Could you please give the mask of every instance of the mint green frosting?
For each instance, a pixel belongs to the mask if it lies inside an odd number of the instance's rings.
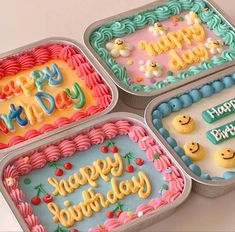
[[[182,11],[182,5],[180,4],[178,0],[170,0],[167,4],[168,7],[172,15],[176,15],[181,13],[180,12]]]
[[[205,1],[199,0],[168,0],[166,3],[141,12],[139,12],[131,16],[106,23],[95,28],[91,34],[89,40],[91,45],[94,49],[104,61],[118,79],[120,81],[130,89],[136,91],[152,91],[158,89],[175,82],[201,72],[210,68],[235,59],[235,32]],[[225,44],[230,47],[222,52],[221,56],[213,56],[210,60],[202,62],[195,66],[192,66],[187,70],[181,72],[176,76],[170,76],[161,81],[157,81],[153,86],[139,85],[131,82],[127,76],[126,68],[119,64],[112,58],[107,50],[106,51],[105,45],[108,41],[116,37],[122,37],[128,34],[134,33],[136,30],[141,29],[148,25],[153,24],[157,21],[165,20],[174,15],[179,14],[184,10],[191,10],[198,13],[201,20],[206,23],[209,29],[213,30],[215,34],[221,37]],[[208,7],[208,11],[204,9]]]

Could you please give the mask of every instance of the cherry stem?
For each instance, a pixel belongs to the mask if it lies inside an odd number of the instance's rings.
[[[61,227],[59,224],[57,228],[54,232],[69,232],[69,230],[66,230],[68,229]]]
[[[108,148],[110,146],[116,145],[115,144],[113,140],[108,140],[107,143]]]
[[[61,163],[53,161],[54,162],[50,162],[48,166],[51,167],[58,168],[56,167],[61,166]]]
[[[117,201],[116,207],[115,207],[113,211],[112,209],[112,212],[116,212],[117,210],[121,210],[122,211],[123,204],[122,204],[118,202]]]
[[[42,193],[46,194],[46,191],[44,189],[42,184],[37,185],[34,189],[37,190],[37,196],[41,195],[39,194]]]
[[[129,153],[126,153],[124,157],[127,161],[128,164],[132,163],[131,162],[132,159],[133,161],[134,157],[135,156],[131,155],[130,151]]]

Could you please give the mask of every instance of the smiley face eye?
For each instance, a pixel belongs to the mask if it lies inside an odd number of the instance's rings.
[[[186,116],[183,116],[183,118],[186,118]]]
[[[193,143],[192,141],[192,145],[195,145],[194,141]]]
[[[229,149],[226,151],[230,153],[231,152]]]
[[[192,148],[188,149],[191,151],[192,151]]]
[[[179,120],[179,123],[183,122],[181,121],[183,120]]]
[[[220,154],[223,156],[224,156],[224,153]]]

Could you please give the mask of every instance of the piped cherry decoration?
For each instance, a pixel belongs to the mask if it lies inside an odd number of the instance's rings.
[[[68,162],[65,162],[64,165],[63,165],[66,170],[68,170],[72,169],[72,163]]]
[[[31,198],[31,203],[34,205],[39,205],[41,202],[41,200],[39,196],[35,196]]]
[[[54,172],[56,176],[62,176],[64,173],[63,169],[59,168],[56,168],[55,172]]]
[[[104,145],[101,147],[101,152],[104,153],[108,153],[108,146]]]
[[[122,212],[122,210],[123,204],[122,204],[118,202],[116,204],[116,207],[111,211],[106,212],[106,217],[111,218],[112,218],[116,215],[118,218]]]
[[[52,202],[53,198],[49,193],[46,193],[43,197],[43,201],[46,203],[48,203]]]
[[[127,166],[126,164],[125,170],[130,173],[134,172],[134,166],[132,164],[128,164]]]
[[[40,194],[44,194],[43,199],[44,202],[47,203],[51,202],[53,199],[53,198],[50,194],[45,191],[42,184],[37,185],[34,189],[38,191],[37,192],[36,196],[33,196],[31,199],[31,203],[34,205],[39,205],[41,202]]]
[[[135,163],[139,166],[142,166],[144,164],[144,160],[143,159],[138,157],[138,158],[135,159]]]
[[[118,148],[115,144],[114,141],[110,140],[108,140],[108,141],[105,146],[104,144],[101,148],[101,152],[104,153],[108,153],[108,151],[111,151],[112,153],[116,153],[118,152]]]
[[[68,231],[70,232],[79,232],[79,230],[75,228],[73,228]]]

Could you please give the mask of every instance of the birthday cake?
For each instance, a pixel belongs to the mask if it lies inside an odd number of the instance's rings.
[[[90,44],[94,50],[103,60],[119,81],[125,86],[134,91],[150,91],[162,88],[168,85],[176,82],[199,73],[218,65],[221,65],[235,58],[235,35],[234,31],[222,17],[207,2],[200,0],[169,0],[164,3],[150,9],[144,9],[139,12],[124,18],[116,17],[116,20],[109,20],[105,23],[98,25],[91,33],[89,39]]]
[[[193,173],[202,178],[208,180],[221,180],[228,179],[235,176],[235,97],[235,73],[232,73],[210,83],[176,96],[165,102],[162,102],[156,106],[152,113],[153,124]]]
[[[112,99],[111,92],[109,88],[79,50],[74,46],[63,43],[53,43],[46,45],[42,45],[3,59],[0,62],[0,76],[1,80],[0,97],[0,105],[1,109],[0,120],[0,149],[4,149],[54,129],[90,116],[104,110],[108,107]]]
[[[173,163],[156,142],[143,127],[127,120],[119,120],[108,122],[64,140],[33,151],[23,155],[15,160],[8,163],[3,172],[3,184],[31,231],[38,232],[50,231],[61,232],[75,232],[79,231],[104,232],[123,225],[155,210],[172,202],[181,195],[185,186],[184,179],[181,172]]]

